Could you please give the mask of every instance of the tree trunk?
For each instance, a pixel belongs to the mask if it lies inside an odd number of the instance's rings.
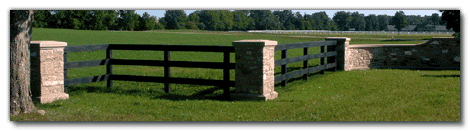
[[[32,28],[34,13],[32,10],[10,10],[10,115],[16,115],[20,113],[30,113],[36,109],[32,101],[31,95],[30,82],[30,57],[29,44],[31,40]]]

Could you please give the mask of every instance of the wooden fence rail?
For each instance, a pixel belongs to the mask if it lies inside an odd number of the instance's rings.
[[[104,44],[102,45],[68,46],[64,48],[64,79],[65,90],[68,94],[67,86],[88,83],[103,81],[107,81],[108,88],[113,86],[113,80],[115,80],[149,82],[164,83],[164,91],[168,93],[171,92],[170,83],[206,85],[218,86],[223,87],[224,95],[230,95],[230,87],[235,87],[235,81],[230,81],[230,69],[235,69],[236,63],[230,63],[230,53],[235,52],[235,48],[231,46],[216,46],[194,45],[153,45],[131,44]],[[274,77],[274,83],[281,82],[281,86],[287,86],[287,80],[298,76],[303,75],[303,79],[308,80],[308,73],[313,73],[319,71],[323,74],[325,70],[337,67],[336,59],[337,53],[336,49],[337,41],[316,41],[314,42],[306,42],[283,44],[278,45],[274,47],[274,51],[282,51],[282,59],[274,61],[275,66],[281,66],[281,75]],[[223,69],[223,80],[191,79],[193,78],[175,78],[171,77],[171,67],[209,68],[214,69]],[[164,76],[160,77],[125,75],[113,75],[113,65],[133,65],[156,66],[164,66]],[[175,61],[171,61],[171,51],[213,52],[223,52],[223,63],[217,62],[203,62]],[[164,60],[145,60],[117,59],[113,59],[113,50],[140,50],[163,51]],[[102,75],[71,79],[67,79],[67,69],[97,66],[106,65],[106,74]],[[75,62],[67,62],[67,53],[90,51],[99,51],[106,50],[106,59],[100,60],[83,61]],[[287,50],[297,48],[303,48],[303,56],[287,58]],[[291,72],[287,72],[287,64],[303,61],[303,69]],[[308,67],[308,60],[321,58],[321,65],[312,67]],[[322,52],[314,54],[308,54],[309,47],[320,47]],[[326,64],[325,57],[329,58]],[[325,52],[325,48],[328,48],[327,52]]]
[[[103,81],[107,81],[107,86],[108,88],[113,86],[113,80],[135,81],[150,82],[164,83],[165,88],[165,92],[169,93],[171,90],[169,83],[191,84],[204,85],[210,85],[223,87],[224,95],[230,95],[230,87],[234,87],[235,85],[234,81],[230,81],[230,69],[235,69],[235,63],[230,63],[230,53],[234,52],[234,48],[229,46],[212,46],[178,45],[152,45],[130,44],[105,44],[103,45],[69,46],[64,48],[64,79],[65,77],[64,86],[65,92],[68,93],[67,86],[88,83]],[[191,78],[171,78],[171,67],[183,67],[202,68],[223,69],[223,80],[189,79]],[[217,62],[198,62],[176,61],[171,61],[171,55],[170,51],[184,51],[207,52],[223,52],[224,58],[223,63]],[[113,75],[113,65],[133,65],[156,66],[164,66],[164,77],[135,76],[131,75]],[[140,60],[118,59],[113,59],[113,50],[141,50],[164,51],[164,60]],[[67,73],[68,73],[67,69],[87,67],[98,66],[102,65],[106,65],[106,74],[102,75],[78,78],[72,79],[68,79]],[[106,59],[100,60],[83,61],[75,62],[67,62],[67,57],[68,53],[88,51],[99,51],[102,50],[106,50]]]
[[[281,86],[287,86],[287,80],[298,76],[303,75],[303,79],[306,80],[308,79],[308,73],[313,73],[317,71],[321,71],[321,74],[324,74],[324,70],[336,67],[336,62],[329,62],[325,66],[325,57],[332,59],[336,59],[334,58],[337,54],[336,50],[331,50],[329,52],[325,52],[325,47],[329,47],[332,49],[335,49],[337,47],[331,47],[329,46],[336,46],[337,42],[335,41],[316,41],[314,42],[304,42],[298,43],[280,44],[275,47],[275,51],[282,51],[281,55],[281,59],[275,61],[275,66],[281,66],[281,75],[275,77],[275,83],[281,82]],[[299,62],[303,60],[303,69],[296,71],[288,73],[287,70],[287,64],[292,63]],[[287,50],[291,49],[295,49],[298,48],[304,48],[302,56],[287,58]],[[308,60],[314,59],[321,58],[321,64],[322,65],[308,68]],[[319,45],[321,49],[321,53],[312,54],[308,55],[308,47],[318,47]]]

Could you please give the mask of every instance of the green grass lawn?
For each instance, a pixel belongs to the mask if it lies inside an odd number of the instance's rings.
[[[373,69],[363,71],[362,70],[327,72],[323,74],[309,74],[309,80],[301,80],[301,76],[290,80],[287,87],[282,87],[278,82],[274,90],[279,93],[278,99],[267,101],[233,100],[222,100],[218,98],[224,92],[213,86],[204,86],[180,84],[171,84],[172,92],[168,94],[163,91],[163,83],[121,81],[114,81],[113,88],[106,88],[106,82],[100,82],[69,86],[70,99],[61,100],[46,104],[35,103],[36,108],[45,110],[46,114],[42,116],[37,113],[23,114],[9,118],[13,121],[460,121],[460,70],[407,70]],[[69,45],[112,44],[161,44],[184,45],[221,45],[230,46],[233,41],[245,39],[260,39],[277,40],[279,44],[312,41],[323,41],[327,34],[318,34],[302,35],[307,37],[294,37],[296,34],[272,34],[181,30],[137,32],[88,31],[57,29],[41,29],[33,28],[32,40],[47,40],[64,41]],[[171,77],[223,80],[222,69],[183,68],[171,67]],[[196,52],[171,52],[172,60],[185,61],[195,61],[222,62],[223,58],[222,53]],[[118,74],[149,76],[163,76],[163,67],[135,66],[127,66],[113,65],[113,73]],[[113,51],[113,57],[120,59],[130,59],[163,60],[163,51]],[[69,79],[106,74],[105,66],[69,69]],[[105,51],[69,53],[69,62],[105,59]],[[356,44],[381,44],[389,36],[375,35],[344,35],[351,38],[352,42],[357,39]],[[434,35],[400,35],[393,38],[408,39],[428,39],[432,37],[446,37]],[[302,56],[302,49],[288,50],[288,57]],[[289,71],[301,68],[302,62],[287,65]],[[309,60],[309,66],[315,66],[321,64],[319,59]],[[309,54],[320,53],[319,47],[309,50]],[[229,76],[233,82],[236,73],[232,70]],[[280,75],[280,65],[275,70],[275,76]],[[274,59],[279,60],[281,51],[277,51]],[[231,63],[235,63],[233,52],[231,58]],[[390,44],[400,44],[395,41]]]

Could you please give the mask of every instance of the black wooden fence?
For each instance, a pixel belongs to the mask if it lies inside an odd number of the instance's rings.
[[[235,69],[235,63],[230,63],[230,53],[235,51],[233,46],[206,46],[184,45],[153,45],[131,44],[101,44],[99,45],[67,46],[64,50],[64,82],[65,92],[68,93],[67,86],[88,83],[103,81],[107,81],[107,87],[112,87],[113,83],[112,80],[134,81],[164,83],[165,92],[169,93],[171,91],[169,83],[207,85],[223,87],[224,93],[226,96],[230,95],[230,87],[235,87],[235,81],[230,81],[230,69]],[[288,79],[303,75],[303,79],[308,79],[308,73],[313,73],[320,70],[323,75],[325,70],[333,68],[334,72],[337,70],[336,61],[336,41],[317,41],[315,42],[307,42],[284,44],[280,44],[275,47],[275,51],[282,51],[282,58],[275,61],[275,66],[282,66],[281,75],[275,77],[275,83],[281,82],[281,86],[286,86]],[[170,78],[171,74],[170,67],[185,67],[202,68],[223,69],[223,80],[191,79],[193,78]],[[205,52],[223,52],[224,56],[223,63],[215,62],[198,62],[176,61],[171,61],[170,51],[182,51]],[[134,65],[157,66],[164,66],[164,77],[137,76],[131,75],[114,75],[112,71],[112,65]],[[113,50],[141,50],[164,51],[164,60],[141,60],[119,59],[112,59]],[[71,79],[68,79],[67,73],[67,69],[97,66],[101,65],[107,65],[106,74],[94,76]],[[75,52],[96,51],[100,51],[101,50],[106,50],[106,59],[100,60],[83,61],[75,62],[67,62],[67,54]],[[304,48],[304,55],[302,56],[287,58],[287,49]],[[303,60],[303,69],[300,70],[287,73],[287,64],[292,63],[299,62]],[[321,65],[308,68],[308,60],[317,58],[321,58]],[[308,48],[321,46],[321,53],[313,54],[308,55]],[[329,58],[325,65],[325,57]],[[328,52],[325,52],[325,47],[328,47]]]
[[[275,66],[281,66],[281,75],[275,77],[275,83],[281,82],[281,86],[287,86],[287,80],[298,76],[303,75],[303,79],[308,80],[308,73],[313,73],[320,70],[323,75],[325,70],[331,68],[336,67],[336,58],[335,58],[337,54],[336,50],[336,46],[337,42],[335,41],[316,41],[314,42],[306,42],[296,43],[284,44],[280,44],[275,47],[275,51],[282,51],[282,55],[280,60],[275,60]],[[296,57],[287,58],[287,49],[295,49],[297,48],[304,48],[304,55]],[[291,72],[287,73],[287,64],[292,63],[299,62],[303,60],[303,69],[301,70]],[[308,67],[308,60],[317,58],[321,58],[321,66]],[[317,47],[319,46],[321,47],[321,53],[313,54],[308,55],[308,47]],[[326,65],[324,57],[328,57],[328,62]],[[328,48],[328,52],[325,52],[326,45]],[[334,68],[335,72],[338,68]]]
[[[235,82],[230,80],[230,69],[235,69],[235,63],[230,63],[230,53],[234,52],[234,48],[230,46],[206,46],[184,45],[153,45],[131,44],[103,44],[99,45],[71,46],[64,47],[64,64],[65,92],[68,93],[67,86],[88,83],[103,81],[107,81],[107,87],[112,87],[113,85],[112,80],[136,81],[145,82],[149,82],[164,83],[165,88],[165,92],[169,93],[171,89],[169,84],[172,83],[206,85],[218,86],[223,88],[225,97],[226,96],[230,95],[230,87],[235,87]],[[223,69],[223,80],[191,79],[193,78],[170,78],[171,73],[170,67],[185,67],[202,68]],[[215,62],[198,62],[176,61],[170,61],[170,51],[183,51],[206,52],[223,52],[224,56],[223,63]],[[112,72],[112,65],[134,65],[157,66],[164,66],[164,77],[137,76],[131,75],[114,75]],[[164,60],[141,60],[119,59],[113,59],[112,54],[114,50],[141,50],[164,51]],[[96,66],[100,66],[101,65],[106,65],[107,74],[102,75],[72,79],[68,79],[67,74],[67,69],[76,68]],[[73,62],[67,62],[67,54],[73,52],[96,51],[100,50],[106,50],[106,59],[100,60]]]

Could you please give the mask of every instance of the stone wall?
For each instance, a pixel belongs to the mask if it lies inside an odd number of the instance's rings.
[[[424,43],[418,44],[374,44],[352,45],[346,47],[345,71],[357,69],[386,68],[397,69],[401,68],[410,69],[410,68],[417,69],[460,69],[460,38],[436,37]]]

